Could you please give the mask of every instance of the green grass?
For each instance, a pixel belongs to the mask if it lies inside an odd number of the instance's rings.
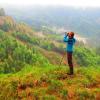
[[[67,76],[67,77],[63,79],[63,75],[66,75],[68,68],[65,67],[67,66],[60,66],[62,67],[54,66],[42,67],[30,66],[28,65],[20,71],[14,74],[1,74],[0,77],[0,100],[5,100],[3,99],[11,100],[15,100],[19,98],[23,99],[27,98],[31,98],[30,97],[34,99],[38,98],[39,100],[43,99],[48,100],[55,100],[58,98],[62,100],[70,98],[70,92],[69,90],[71,86],[73,94],[76,94],[76,98],[80,99],[78,100],[83,100],[87,98],[89,98],[89,99],[93,97],[94,99],[95,100],[97,93],[99,93],[100,89],[100,86],[98,89],[97,87],[100,81],[99,72],[100,74],[100,69],[99,67],[95,68],[94,67],[80,68],[76,68],[75,70],[75,74],[73,77]],[[72,98],[74,98],[74,95],[72,95]],[[51,97],[49,96],[52,95]],[[75,90],[77,91],[74,91]],[[10,99],[7,99],[8,98]]]
[[[95,96],[94,93],[89,93],[89,91],[85,89],[77,89],[76,93],[76,97],[77,96],[79,97],[76,99],[81,100],[85,100],[89,98],[89,100],[95,100]]]

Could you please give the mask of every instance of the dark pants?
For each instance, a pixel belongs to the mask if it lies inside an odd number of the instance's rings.
[[[70,74],[73,74],[73,67],[72,56],[72,52],[67,52],[67,59],[70,70]]]

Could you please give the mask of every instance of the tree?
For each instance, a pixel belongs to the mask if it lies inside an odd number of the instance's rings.
[[[3,8],[1,8],[0,11],[0,16],[5,16],[5,12]]]

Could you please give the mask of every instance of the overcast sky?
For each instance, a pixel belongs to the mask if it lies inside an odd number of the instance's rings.
[[[63,5],[66,6],[64,5],[69,6],[81,7],[79,6],[84,7],[92,7],[90,6],[95,7],[100,7],[100,0],[0,0],[0,5],[12,4],[15,5],[23,5],[21,6],[28,5],[38,4],[41,5]]]

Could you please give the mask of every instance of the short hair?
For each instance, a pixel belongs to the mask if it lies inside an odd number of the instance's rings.
[[[71,34],[72,37],[74,37],[74,32],[70,32],[67,34]]]

